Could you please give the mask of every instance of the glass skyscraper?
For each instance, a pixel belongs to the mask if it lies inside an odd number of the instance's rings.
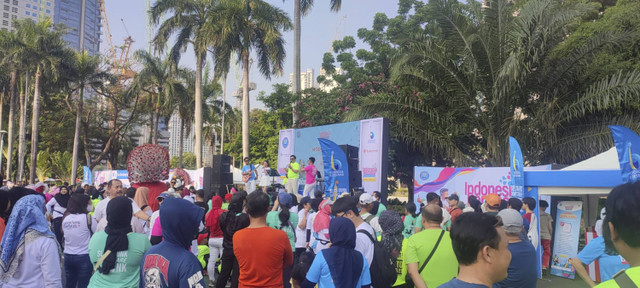
[[[55,0],[55,4],[54,23],[59,24],[64,24],[69,30],[63,37],[64,41],[72,48],[79,51],[82,45],[89,55],[96,55],[99,53],[101,24],[101,15],[98,0]],[[82,15],[83,7],[84,9],[84,22]]]

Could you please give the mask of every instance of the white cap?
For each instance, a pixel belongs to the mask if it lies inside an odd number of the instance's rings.
[[[366,193],[364,193],[360,196],[359,201],[359,203],[362,205],[366,205],[374,202],[373,198],[370,194]]]

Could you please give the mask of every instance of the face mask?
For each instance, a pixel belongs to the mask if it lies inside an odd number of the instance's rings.
[[[93,210],[93,206],[94,205],[90,204],[87,206],[87,210],[88,212],[92,212]]]

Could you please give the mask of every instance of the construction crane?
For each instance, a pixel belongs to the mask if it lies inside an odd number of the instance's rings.
[[[135,76],[135,71],[131,70],[128,64],[130,50],[133,42],[134,42],[132,38],[129,34],[123,19],[121,21],[127,34],[127,38],[125,38],[123,46],[120,49],[120,54],[118,58],[116,48],[113,42],[108,19],[104,0],[99,0],[99,6],[105,25],[106,30],[105,37],[108,43],[109,49],[108,57],[110,58],[112,69],[116,75],[120,77],[122,82]]]

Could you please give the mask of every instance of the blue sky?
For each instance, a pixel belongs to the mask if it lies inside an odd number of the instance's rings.
[[[329,7],[329,0],[315,0],[315,5],[310,14],[303,18],[302,24],[301,55],[301,70],[304,71],[309,68],[314,69],[316,78],[319,73],[323,54],[331,49],[331,43],[337,35],[338,39],[350,35],[357,38],[357,29],[364,27],[370,28],[373,22],[373,18],[376,13],[382,12],[393,18],[397,13],[397,0],[343,0],[342,9],[337,13],[331,13]],[[140,49],[146,49],[149,37],[147,27],[146,0],[106,0],[106,8],[114,45],[122,45],[127,35],[123,23],[124,22],[129,33],[134,40],[133,51]],[[283,74],[271,76],[271,80],[267,80],[254,68],[250,75],[250,82],[257,82],[258,90],[251,93],[251,108],[264,108],[261,102],[254,100],[259,91],[270,92],[273,84],[280,83],[289,83],[289,74],[293,72],[293,30],[284,33],[287,56]],[[236,104],[230,92],[240,86],[241,71],[237,72],[232,68],[227,84],[228,89],[227,98],[231,105]],[[271,4],[281,8],[292,18],[293,0],[266,0]],[[182,58],[181,65],[194,68],[195,59],[190,49]],[[101,51],[106,52],[108,48],[103,36]],[[358,48],[367,46],[358,41]],[[106,34],[105,27],[102,33]]]

